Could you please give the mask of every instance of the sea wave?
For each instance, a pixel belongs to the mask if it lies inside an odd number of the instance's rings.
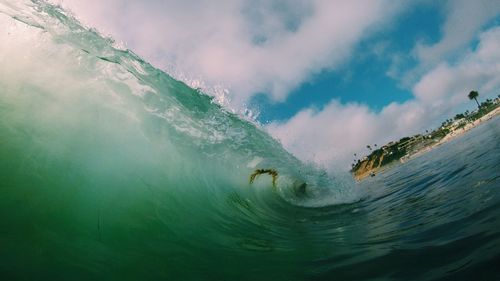
[[[2,113],[4,119],[17,123],[19,129],[36,127],[38,133],[44,136],[45,146],[73,147],[85,150],[90,155],[98,150],[106,155],[114,162],[115,152],[105,150],[110,140],[116,141],[115,148],[120,148],[134,156],[127,160],[133,162],[135,158],[154,161],[157,166],[150,163],[149,168],[156,171],[160,165],[165,169],[175,171],[176,185],[183,180],[202,177],[223,178],[239,190],[249,188],[248,177],[257,168],[272,168],[279,172],[278,186],[273,194],[282,196],[287,202],[307,206],[346,203],[359,200],[348,181],[339,181],[316,167],[304,164],[282,148],[280,144],[256,125],[225,109],[212,97],[177,80],[146,62],[129,50],[115,48],[113,39],[104,37],[95,30],[82,26],[79,21],[59,7],[42,1],[0,1],[2,31],[0,37],[2,43],[0,47],[2,68],[0,82],[4,90],[0,100],[13,110]],[[307,181],[308,197],[298,198],[290,192],[290,183],[297,180]],[[92,143],[89,147],[79,147],[69,135],[79,135],[81,144]],[[205,166],[212,166],[212,176],[201,172]],[[271,181],[259,180],[272,190]],[[256,158],[261,159],[257,165],[248,166]],[[61,162],[71,160],[72,154]],[[34,117],[21,119],[25,114]],[[179,171],[178,166],[184,166],[183,171]]]

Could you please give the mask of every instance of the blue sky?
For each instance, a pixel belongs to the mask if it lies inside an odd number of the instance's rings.
[[[292,91],[284,103],[276,103],[269,99],[265,93],[257,94],[252,101],[252,105],[259,108],[260,113],[259,120],[264,123],[274,120],[285,120],[290,118],[305,107],[314,106],[320,108],[333,99],[338,99],[343,103],[353,102],[367,104],[373,111],[379,111],[392,102],[404,102],[413,98],[412,91],[388,75],[389,65],[391,65],[391,59],[386,53],[410,53],[417,40],[424,40],[430,43],[439,41],[440,35],[440,27],[445,19],[439,5],[435,3],[422,3],[398,16],[390,27],[379,33],[358,43],[356,47],[356,57],[336,71],[321,71]],[[414,67],[416,63],[411,57],[407,57],[405,63],[408,68]],[[377,46],[377,50],[373,50],[373,46]]]
[[[450,116],[475,106],[465,97],[471,89],[479,90],[480,98],[495,97],[500,89],[500,0],[401,1],[379,0],[253,0],[189,0],[185,1],[163,0],[134,1],[130,0],[51,0],[70,11],[87,25],[93,27],[121,42],[157,67],[164,69],[193,87],[202,88],[230,110],[249,113],[289,150],[300,158],[327,167],[349,167],[353,153],[366,153],[366,144],[382,143],[431,128]]]

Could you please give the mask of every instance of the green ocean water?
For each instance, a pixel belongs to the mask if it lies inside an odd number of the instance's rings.
[[[142,60],[131,51],[118,48],[114,42],[85,27],[64,11],[43,1],[0,1],[0,280],[404,280],[461,279],[498,280],[500,276],[496,265],[500,260],[499,186],[500,148],[498,119],[476,129],[466,136],[390,172],[357,185],[350,180],[301,162],[257,126],[222,108],[209,96],[192,89]],[[277,186],[273,187],[269,176],[261,175],[253,185],[248,183],[249,176],[256,168],[276,168],[279,172]],[[305,194],[296,191],[297,184],[306,182],[308,187]]]

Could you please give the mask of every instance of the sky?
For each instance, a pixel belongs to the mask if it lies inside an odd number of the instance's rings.
[[[85,24],[120,42],[155,66],[194,87],[199,87],[212,94],[227,108],[254,118],[287,149],[302,160],[316,163],[328,169],[348,169],[356,154],[368,154],[367,145],[382,144],[437,127],[442,121],[466,110],[473,110],[476,103],[468,100],[467,95],[471,90],[477,90],[482,100],[500,95],[500,1],[496,0],[412,0],[217,0],[142,0],[51,0],[73,14]]]

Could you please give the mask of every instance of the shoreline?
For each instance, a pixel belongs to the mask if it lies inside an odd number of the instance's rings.
[[[405,163],[430,151],[437,147],[457,138],[465,134],[469,131],[480,125],[485,122],[490,120],[500,114],[500,107],[498,107],[487,114],[476,120],[470,123],[468,123],[462,128],[454,130],[449,133],[439,141],[431,145],[424,147],[412,154],[401,158],[399,163]]]
[[[353,173],[353,178],[358,182],[362,181],[368,178],[372,175],[376,175],[383,173],[397,165],[406,163],[432,150],[437,147],[449,142],[465,134],[471,130],[477,127],[486,122],[487,122],[500,115],[500,107],[496,107],[496,108],[489,112],[483,116],[471,122],[466,123],[463,127],[454,129],[449,132],[443,137],[437,141],[433,143],[427,145],[421,148],[402,157],[398,160],[389,163],[385,165],[379,166],[375,162],[381,163],[383,159],[384,155],[376,161],[367,162],[364,167],[360,168],[365,171],[360,174]]]

